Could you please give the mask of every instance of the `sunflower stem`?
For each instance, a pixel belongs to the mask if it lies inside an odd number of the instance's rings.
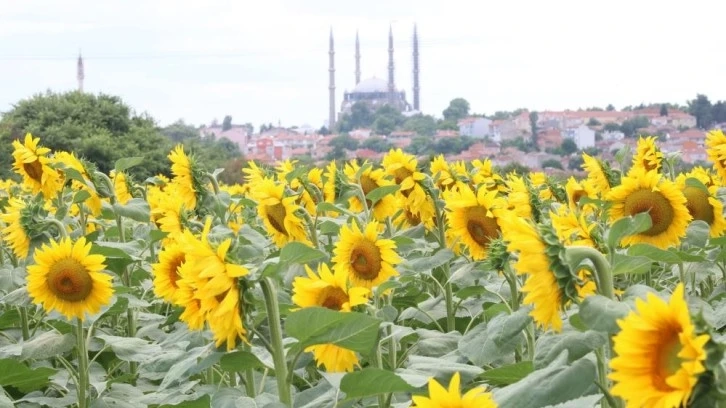
[[[21,321],[22,335],[23,340],[26,341],[30,338],[29,327],[29,323],[28,318],[27,309],[24,305],[19,307],[19,312]]]
[[[56,229],[60,237],[60,239],[63,239],[68,237],[68,232],[67,234],[66,226],[60,221],[52,217],[49,217],[45,219],[45,223],[50,224],[48,225],[52,224]]]
[[[77,382],[78,404],[79,408],[87,408],[88,404],[87,393],[89,380],[88,373],[88,355],[86,345],[85,330],[84,332],[83,323],[81,319],[77,319],[76,333],[78,357],[78,384]]]
[[[259,281],[264,296],[270,333],[274,365],[280,402],[289,407],[292,407],[292,397],[287,374],[288,370],[283,342],[282,333],[281,320],[279,312],[279,307],[275,285],[271,278],[266,277]]]
[[[593,265],[597,278],[597,286],[600,293],[604,296],[610,299],[614,299],[614,291],[613,282],[610,264],[601,252],[591,247],[580,246],[566,247],[566,257],[571,267],[579,265],[584,260],[589,260]]]
[[[134,309],[130,307],[127,310],[127,333],[128,337],[135,338],[137,330]],[[116,221],[119,237],[119,242],[125,242],[126,240],[124,224],[121,215],[117,214],[116,217]],[[124,267],[122,279],[125,286],[131,288],[131,278],[128,266]],[[136,381],[135,379],[137,371],[138,363],[134,362],[129,362],[129,372],[132,378],[131,382],[134,386]]]

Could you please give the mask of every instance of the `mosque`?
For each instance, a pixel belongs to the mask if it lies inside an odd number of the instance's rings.
[[[369,105],[372,111],[379,107],[387,104],[403,112],[411,112],[420,111],[419,61],[417,29],[414,24],[413,41],[413,103],[411,104],[407,101],[405,91],[396,88],[394,74],[394,54],[392,29],[389,28],[388,46],[388,76],[387,81],[383,79],[374,77],[361,80],[360,59],[361,59],[359,38],[356,32],[355,53],[356,70],[355,72],[356,84],[351,92],[344,92],[343,99],[340,108],[340,112],[336,114],[335,88],[334,43],[332,29],[330,33],[329,56],[329,111],[328,128],[333,129],[337,120],[338,115],[349,113],[353,105],[358,102],[363,102]]]

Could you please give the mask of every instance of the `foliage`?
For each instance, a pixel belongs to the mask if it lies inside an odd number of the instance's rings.
[[[596,126],[600,126],[601,124],[601,122],[595,118],[590,118],[588,122],[587,121],[587,126],[593,127]]]
[[[544,160],[541,164],[542,169],[549,168],[553,168],[562,170],[564,168],[563,167],[560,161],[555,159],[546,159],[548,160]]]
[[[538,120],[538,116],[537,112],[533,111],[529,115],[531,135],[531,144],[534,146],[535,150],[538,150],[537,145],[538,147],[538,134],[539,132],[537,124]]]
[[[561,147],[560,145],[562,151],[565,155],[569,155],[576,152],[578,149],[576,142],[571,138],[565,138],[561,144]]]
[[[420,114],[407,118],[403,125],[403,129],[409,131],[414,131],[417,135],[422,136],[426,136],[431,137],[435,134],[437,127],[436,120],[430,115],[424,115]]]
[[[226,131],[232,128],[232,118],[230,115],[226,115],[223,120],[222,125],[222,131]]]
[[[376,152],[386,152],[390,150],[393,146],[392,144],[385,139],[381,137],[372,137],[363,141],[359,147],[372,150]]]
[[[639,129],[645,128],[650,125],[650,121],[647,117],[643,116],[638,116],[626,120],[620,125],[620,129],[626,137],[637,137]]]
[[[470,110],[470,106],[468,101],[462,98],[456,98],[451,100],[448,107],[442,112],[443,118],[446,120],[450,120],[457,121],[468,116]]]

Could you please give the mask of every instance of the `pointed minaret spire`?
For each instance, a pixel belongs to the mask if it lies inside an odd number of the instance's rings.
[[[414,23],[413,44],[413,109],[416,111],[420,111],[420,95],[419,72],[419,57],[418,46],[417,27]]]
[[[335,79],[334,56],[334,43],[332,26],[330,30],[329,51],[329,114],[328,127],[331,132],[335,131],[334,130],[336,119],[335,94]]]
[[[82,93],[83,91],[83,84],[85,76],[84,72],[84,68],[83,59],[80,51],[79,49],[79,54],[77,62],[77,75],[78,87],[78,91]]]
[[[389,45],[388,52],[389,56],[388,71],[388,88],[389,98],[392,104],[395,99],[394,67],[393,48],[393,43],[392,26],[389,25],[389,36],[388,41]]]
[[[356,65],[355,76],[355,81],[356,85],[360,82],[361,78],[360,61],[361,57],[360,52],[360,48],[358,31],[356,31],[355,53],[355,61]]]

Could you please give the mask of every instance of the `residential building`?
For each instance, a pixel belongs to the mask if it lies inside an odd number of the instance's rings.
[[[584,125],[580,125],[579,127],[566,129],[563,132],[563,137],[572,139],[580,150],[595,146],[595,131]]]
[[[470,117],[459,120],[458,124],[459,128],[459,132],[461,136],[467,136],[482,139],[488,136],[492,137],[492,127],[491,129],[492,120],[480,117]]]

